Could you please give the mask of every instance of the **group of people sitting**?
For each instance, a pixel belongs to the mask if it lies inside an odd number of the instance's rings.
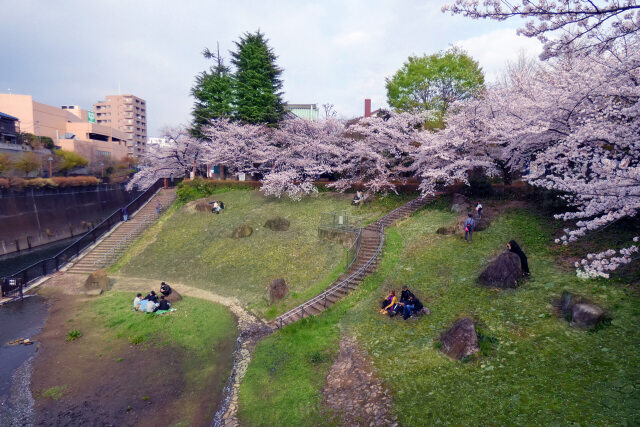
[[[403,286],[399,302],[394,289],[390,290],[388,295],[381,303],[381,314],[385,314],[393,317],[398,314],[401,314],[405,320],[417,313],[426,312],[428,313],[428,311],[416,296],[409,290],[407,286]]]
[[[166,298],[170,295],[172,291],[170,286],[164,282],[162,282],[160,288],[160,297],[157,296],[156,292],[152,290],[143,298],[141,293],[138,293],[133,302],[133,307],[135,311],[140,311],[146,313],[164,312],[171,310],[171,303]]]
[[[352,200],[352,205],[360,206],[361,205],[366,201],[366,197],[364,195],[361,191],[357,191]]]
[[[214,213],[219,214],[221,210],[225,209],[224,204],[222,201],[215,201],[215,200],[211,202],[208,203],[211,205],[211,212]]]

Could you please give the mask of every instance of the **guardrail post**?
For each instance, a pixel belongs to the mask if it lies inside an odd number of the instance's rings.
[[[304,304],[301,308],[301,313],[303,319],[304,317]]]
[[[59,260],[57,257],[53,259],[55,259],[55,270],[58,271],[59,271]]]
[[[45,259],[42,263],[42,266],[43,276],[46,276],[47,272],[46,271],[46,261]]]
[[[324,306],[326,309],[327,305],[327,294],[325,291],[324,296]]]
[[[280,318],[280,328],[281,330],[283,326],[282,322],[283,324],[283,320],[281,316]]]

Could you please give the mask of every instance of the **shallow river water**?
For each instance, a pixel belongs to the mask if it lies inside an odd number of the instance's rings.
[[[48,309],[46,299],[38,295],[25,297],[24,299],[0,305],[0,426],[29,425],[32,418],[32,412],[33,400],[30,392],[31,360],[37,350],[37,343],[30,345],[8,345],[9,341],[20,338],[30,338],[39,333],[46,319]]]

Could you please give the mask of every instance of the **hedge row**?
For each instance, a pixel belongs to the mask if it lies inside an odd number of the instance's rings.
[[[17,189],[30,188],[54,188],[77,187],[91,186],[100,184],[100,179],[92,176],[77,176],[75,177],[64,177],[42,178],[25,179],[21,178],[0,178],[0,188],[3,189],[13,188]]]

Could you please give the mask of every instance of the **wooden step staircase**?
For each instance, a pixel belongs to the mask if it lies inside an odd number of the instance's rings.
[[[111,233],[86,253],[79,258],[68,271],[69,273],[88,274],[106,267],[118,258],[130,245],[134,241],[153,223],[158,219],[159,215],[156,211],[156,206],[159,201],[161,206],[160,214],[172,204],[176,197],[175,189],[161,189],[144,205],[130,217],[128,221],[120,223]]]
[[[384,228],[391,225],[398,220],[408,216],[431,201],[434,197],[419,197],[399,207],[362,230],[361,243],[355,260],[346,273],[342,275],[324,291],[304,303],[280,316],[270,323],[271,327],[275,329],[283,327],[310,315],[317,315],[330,307],[360,285],[368,275],[376,270],[381,254],[384,241]]]

